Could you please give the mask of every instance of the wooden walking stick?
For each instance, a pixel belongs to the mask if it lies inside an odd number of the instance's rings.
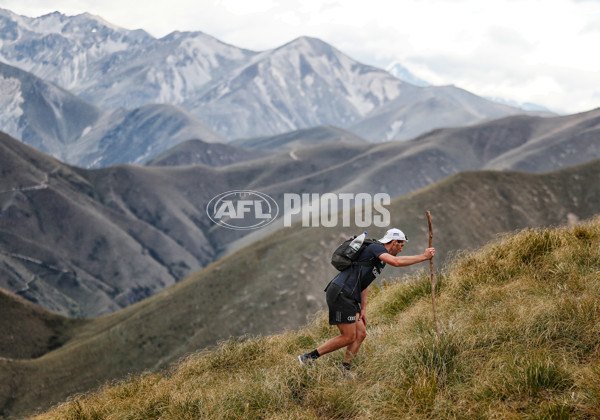
[[[437,337],[439,339],[440,334],[438,321],[436,308],[435,295],[435,289],[436,283],[434,273],[434,267],[433,258],[431,258],[430,261],[431,290],[432,301],[434,321],[435,322]],[[429,231],[429,248],[432,248],[433,232],[432,222],[431,217],[430,211],[425,212],[427,215]]]

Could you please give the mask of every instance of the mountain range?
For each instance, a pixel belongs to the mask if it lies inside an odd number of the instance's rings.
[[[240,152],[240,161],[224,166],[214,167],[187,161],[186,166],[146,167],[122,165],[90,170],[68,166],[7,136],[0,137],[0,234],[1,286],[56,312],[71,316],[86,317],[109,313],[145,298],[216,260],[283,226],[281,219],[261,231],[253,232],[226,229],[212,223],[206,215],[206,205],[215,195],[234,190],[255,190],[269,195],[282,207],[285,193],[371,192],[386,193],[393,198],[410,193],[458,172],[479,169],[515,169],[530,172],[543,172],[578,164],[600,157],[597,139],[600,121],[600,109],[572,116],[548,118],[517,116],[463,128],[441,129],[410,141],[367,144],[356,142],[320,143],[314,146],[271,153],[267,156],[249,160]],[[299,133],[315,135],[316,130]],[[207,156],[212,149],[204,147]],[[170,159],[168,152],[162,158]]]
[[[14,344],[0,347],[0,406],[3,413],[17,415],[45,408],[73,393],[91,389],[108,380],[125,377],[129,373],[163,368],[189,352],[213,346],[220,340],[244,335],[267,334],[301,326],[308,317],[324,307],[323,289],[335,272],[329,263],[329,256],[337,244],[360,227],[336,228],[304,227],[296,224],[269,235],[236,253],[223,258],[180,282],[143,301],[108,315],[88,320],[73,320],[60,317],[6,292],[0,293],[3,308],[11,308],[0,321],[0,333]],[[437,270],[443,270],[442,261],[460,250],[476,247],[495,238],[498,233],[529,227],[556,225],[588,218],[597,213],[600,197],[596,181],[600,175],[600,160],[542,175],[507,171],[480,171],[460,173],[406,196],[393,200],[389,207],[392,217],[391,224],[402,228],[411,240],[402,252],[410,255],[422,252],[428,240],[425,210],[430,210],[433,216]],[[402,275],[406,270],[387,267],[382,278],[388,281]],[[379,238],[384,229],[370,233]]]
[[[136,109],[121,108],[109,111],[103,110],[83,100],[67,91],[19,69],[0,62],[0,102],[3,106],[3,113],[0,117],[0,123],[7,133],[44,152],[69,163],[85,167],[100,167],[120,162],[143,163],[150,158],[183,141],[199,137],[207,141],[224,141],[223,137],[213,131],[182,108],[172,105],[149,104]]]
[[[249,149],[267,151],[274,151],[293,150],[318,145],[325,143],[354,143],[366,145],[367,141],[351,132],[334,126],[319,126],[310,128],[292,131],[277,135],[234,140],[228,144]]]
[[[167,150],[145,163],[149,166],[176,166],[195,165],[199,164],[214,167],[226,166],[235,163],[257,159],[266,155],[265,151],[261,150],[251,150],[239,147],[232,144],[212,143],[197,139],[185,141]]]
[[[271,50],[254,52],[228,45],[202,32],[174,32],[158,40],[142,30],[132,31],[116,27],[98,17],[88,14],[66,16],[57,12],[37,18],[24,17],[6,10],[0,10],[0,61],[19,68],[76,94],[79,98],[106,110],[127,109],[131,111],[153,104],[176,105],[189,112],[195,119],[191,132],[200,121],[226,139],[266,136],[317,126],[330,125],[348,129],[369,141],[398,140],[408,139],[435,128],[471,124],[503,116],[527,113],[521,109],[489,101],[455,87],[416,86],[395,77],[387,71],[357,62],[325,42],[313,38],[301,37]],[[12,104],[13,114],[0,128],[19,139],[20,102],[14,98],[15,82],[9,78],[0,101]],[[138,132],[134,125],[122,133],[116,126],[106,130],[105,136],[146,138],[149,130]],[[102,164],[137,162],[154,157],[161,152],[147,154],[146,150],[135,158],[106,160]],[[76,152],[67,162],[78,165],[101,166],[93,159],[79,157]],[[159,142],[177,141],[171,130],[154,134]],[[55,107],[56,119],[68,119],[60,111],[60,107]],[[197,134],[183,140],[198,139],[213,141]],[[66,153],[52,154],[66,160]],[[46,152],[51,147],[40,147]]]

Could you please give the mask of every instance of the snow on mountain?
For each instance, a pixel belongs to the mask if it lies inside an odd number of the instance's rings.
[[[386,69],[389,73],[398,78],[404,81],[414,85],[424,87],[429,86],[431,84],[417,77],[413,74],[406,68],[396,61],[394,61],[387,66]]]

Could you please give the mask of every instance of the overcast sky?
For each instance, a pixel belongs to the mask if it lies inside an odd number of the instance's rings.
[[[87,12],[98,15],[116,25],[129,29],[144,29],[157,38],[176,30],[202,31],[233,45],[254,50],[264,50],[279,46],[299,36],[307,35],[322,39],[353,58],[365,63],[384,68],[396,60],[418,77],[436,85],[453,84],[482,96],[500,97],[521,102],[533,102],[559,111],[571,113],[589,110],[600,106],[600,0],[322,0],[52,0],[0,0],[0,7],[24,15],[33,17],[56,11],[71,15]]]

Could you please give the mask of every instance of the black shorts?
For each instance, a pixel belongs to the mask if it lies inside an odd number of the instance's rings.
[[[340,286],[334,284],[330,284],[327,289],[326,295],[326,299],[329,310],[329,325],[335,325],[347,323],[356,323],[356,315],[361,311],[359,303],[345,293]]]

